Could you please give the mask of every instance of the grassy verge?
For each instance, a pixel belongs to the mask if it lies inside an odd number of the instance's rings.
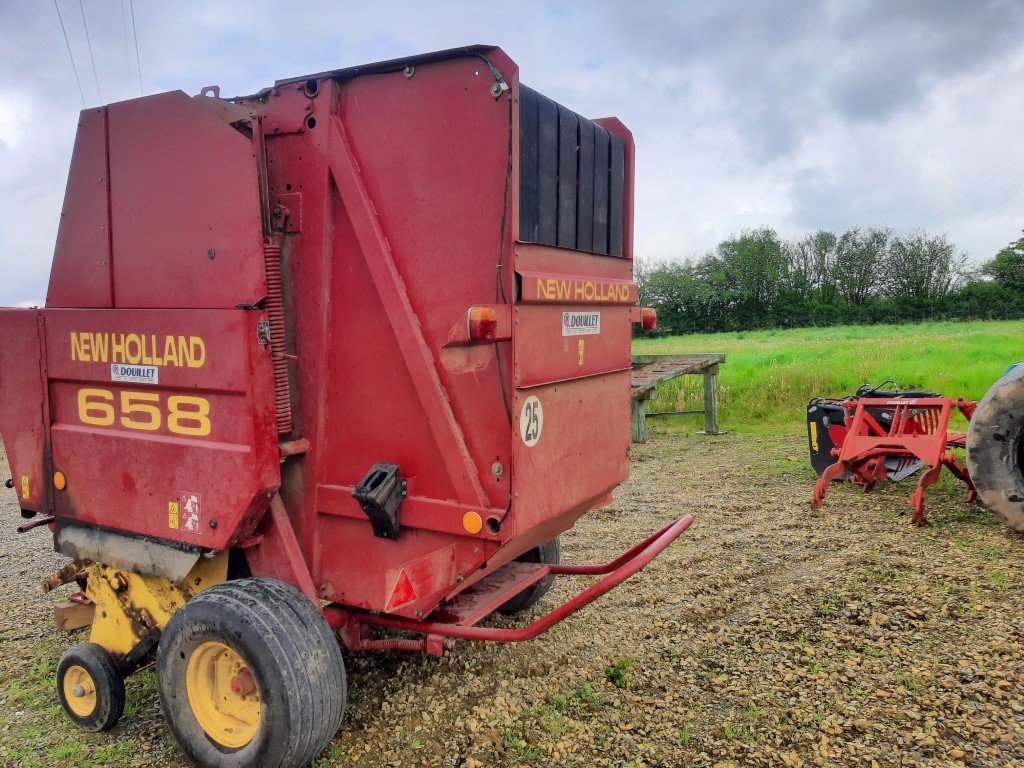
[[[828,328],[678,336],[634,341],[635,354],[722,352],[728,356],[719,376],[722,426],[728,430],[763,432],[802,429],[806,403],[812,396],[847,395],[863,383],[879,384],[890,378],[903,387],[919,387],[971,399],[979,399],[1010,364],[1024,360],[1024,320],[962,323],[947,322],[886,326],[843,326]],[[683,377],[662,386],[649,411],[699,408],[703,397],[700,377]],[[700,416],[653,421],[655,428],[672,431],[702,428]]]

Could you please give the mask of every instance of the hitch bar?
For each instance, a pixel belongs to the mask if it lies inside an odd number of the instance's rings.
[[[605,575],[569,600],[525,627],[505,628],[468,626],[416,620],[352,610],[336,604],[326,606],[323,610],[328,621],[336,630],[345,624],[346,617],[358,624],[409,631],[439,638],[453,638],[478,641],[519,642],[530,640],[608,592],[641,570],[670,545],[691,525],[694,519],[692,515],[685,515],[668,524],[608,563],[588,565],[549,565],[549,573],[556,575]]]

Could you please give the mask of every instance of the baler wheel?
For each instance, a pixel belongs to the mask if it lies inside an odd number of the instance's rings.
[[[550,575],[516,595],[498,608],[498,612],[509,615],[524,611],[535,605],[549,590],[554,580],[554,576]],[[515,559],[522,562],[549,564],[556,564],[560,562],[560,538],[556,538],[544,545],[532,549]]]
[[[72,646],[64,653],[57,667],[57,688],[60,701],[70,719],[82,729],[93,732],[105,731],[113,727],[122,716],[125,704],[125,690],[123,678],[110,654],[101,646],[95,643],[83,643]]]
[[[296,768],[307,765],[323,750],[340,727],[346,700],[346,678],[340,647],[318,607],[298,590],[276,579],[248,578],[221,583],[195,596],[172,616],[161,638],[157,659],[159,691],[165,717],[179,744],[194,763],[211,768]]]
[[[1024,532],[1024,365],[1017,365],[992,385],[978,405],[971,419],[966,442],[968,472],[982,502],[1002,517],[1009,526],[1019,532]]]

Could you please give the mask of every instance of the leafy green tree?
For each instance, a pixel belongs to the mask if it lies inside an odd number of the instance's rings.
[[[990,277],[997,283],[1016,292],[1024,293],[1024,237],[1009,244],[998,252],[994,258],[983,265],[981,269],[982,273]]]
[[[735,331],[760,328],[855,323],[909,322],[930,319],[1007,319],[1024,317],[1024,238],[1009,245],[984,267],[984,273],[993,279],[968,280],[967,256],[944,236],[918,232],[897,236],[888,228],[853,228],[839,235],[822,229],[791,241],[783,241],[771,227],[758,227],[726,239],[713,250],[687,261],[666,261],[655,264],[637,263],[635,275],[640,286],[641,304],[658,308],[660,333]]]
[[[838,239],[834,266],[836,290],[839,296],[849,304],[862,305],[877,295],[882,279],[882,266],[886,261],[889,244],[892,238],[892,230],[888,228],[871,228],[862,231],[859,227],[847,231]]]

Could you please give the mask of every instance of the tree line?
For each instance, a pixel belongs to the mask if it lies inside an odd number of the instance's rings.
[[[944,319],[1010,319],[1024,317],[1024,237],[1006,246],[990,261],[978,266],[945,235],[922,232],[899,234],[888,228],[854,228],[840,234],[821,229],[797,239],[784,240],[770,226],[747,230],[720,243],[714,250],[692,260],[651,263],[638,259],[635,269],[641,305],[658,309],[659,333],[689,333],[850,324],[896,323]]]

